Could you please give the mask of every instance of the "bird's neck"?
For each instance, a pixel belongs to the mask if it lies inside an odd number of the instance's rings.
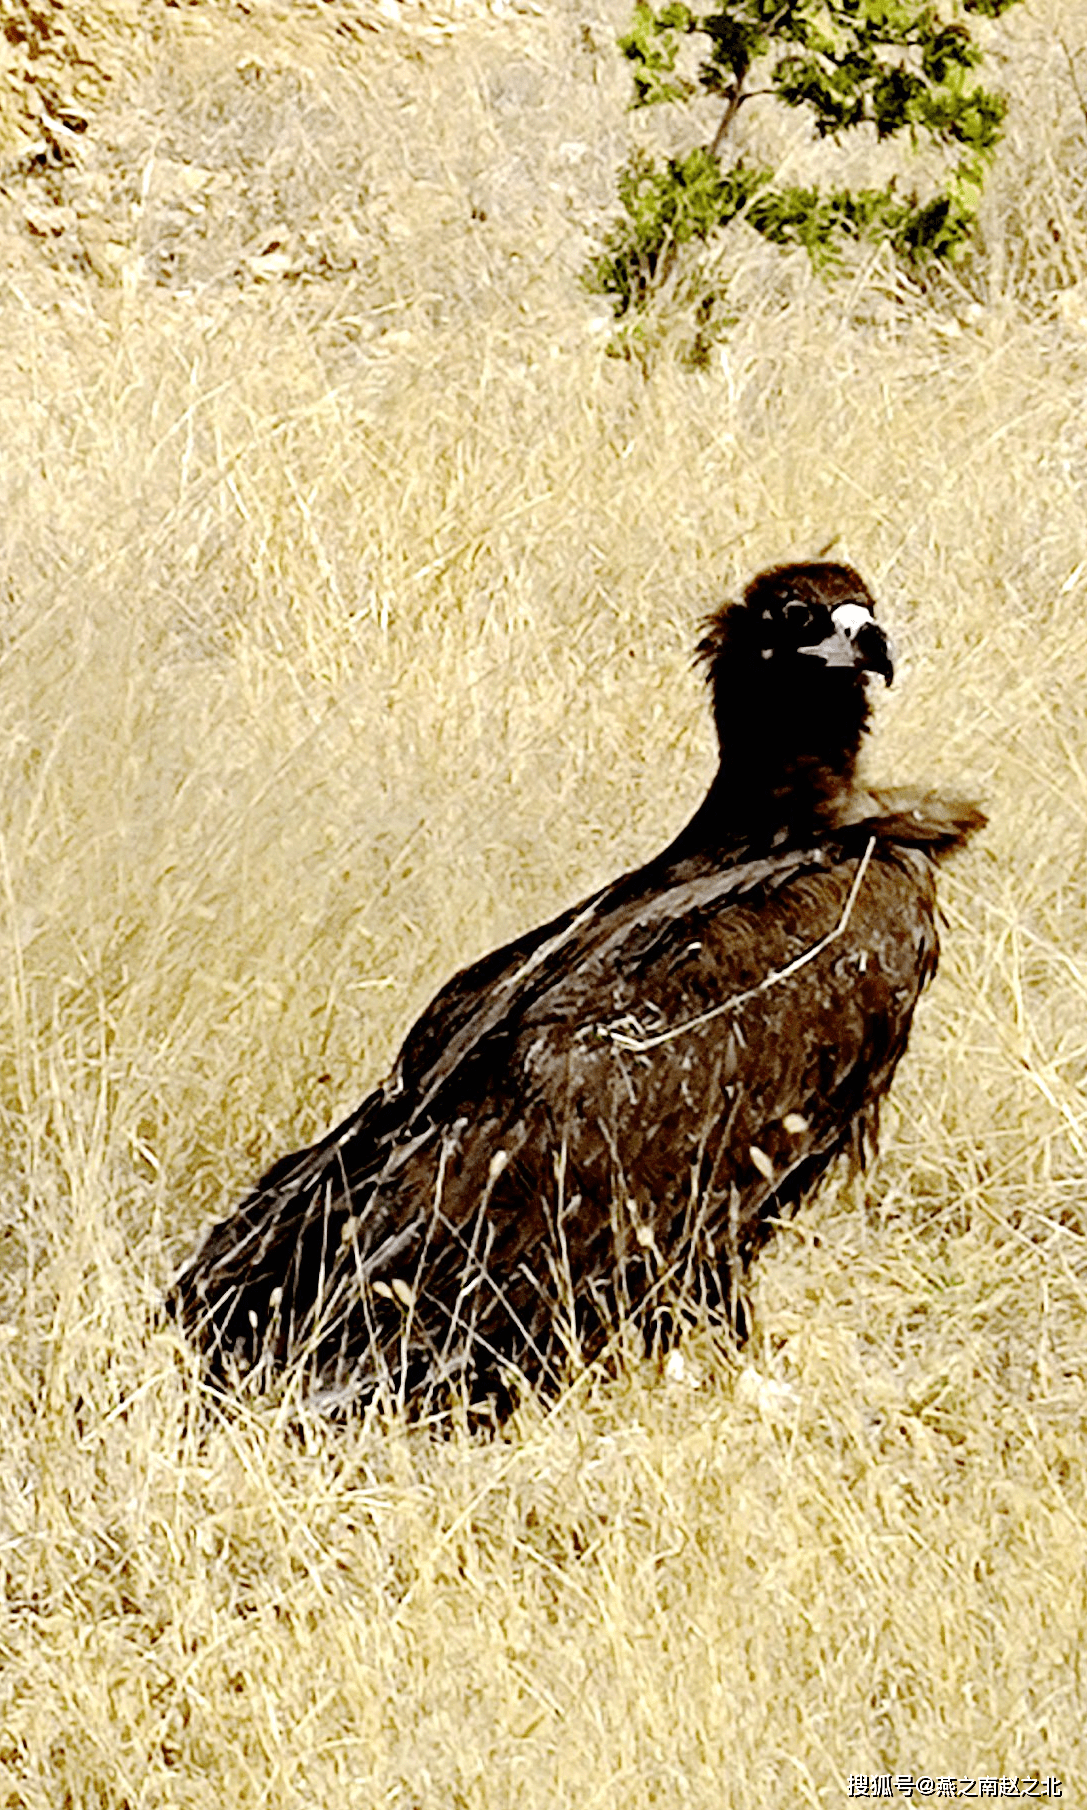
[[[772,675],[748,669],[742,683],[718,682],[713,703],[720,750],[720,769],[695,822],[707,845],[738,842],[766,844],[819,829],[835,818],[842,801],[853,791],[858,754],[868,718],[868,705],[863,684],[852,674],[843,673],[837,683],[826,673],[819,688],[808,683],[808,674]]]
[[[670,862],[696,856],[713,860],[726,859],[808,839],[840,824],[856,791],[856,750],[838,750],[835,759],[826,754],[795,754],[787,761],[768,762],[756,748],[725,746],[716,776],[700,806],[667,852]]]

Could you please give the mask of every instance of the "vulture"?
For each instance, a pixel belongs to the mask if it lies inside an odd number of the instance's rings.
[[[863,1160],[938,950],[933,869],[986,821],[975,804],[918,790],[865,791],[854,776],[875,676],[891,684],[894,653],[867,586],[851,566],[822,561],[778,566],[755,577],[739,600],[707,618],[696,651],[709,683],[721,762],[703,803],[664,852],[453,976],[411,1027],[388,1078],[317,1144],[278,1160],[230,1215],[212,1227],[172,1284],[171,1303],[221,1381],[299,1361],[316,1396],[342,1402],[386,1396],[416,1410],[457,1390],[501,1413],[527,1383],[549,1389],[604,1350],[623,1325],[666,1343],[687,1303],[702,1300],[744,1334],[744,1267],[776,1223],[793,1211],[839,1153]]]

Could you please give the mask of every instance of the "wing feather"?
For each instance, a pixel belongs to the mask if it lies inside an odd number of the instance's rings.
[[[913,1007],[937,960],[931,865],[921,850],[879,838],[870,817],[843,829],[836,846],[781,852],[723,870],[686,873],[673,884],[621,882],[456,977],[408,1037],[393,1079],[324,1141],[277,1168],[208,1241],[181,1280],[191,1319],[203,1310],[223,1347],[249,1360],[307,1350],[324,1380],[365,1392],[382,1379],[411,1394],[465,1370],[493,1384],[507,1364],[544,1377],[558,1372],[570,1349],[595,1350],[618,1313],[659,1305],[676,1281],[693,1278],[728,1307],[744,1259],[873,1115],[905,1046]]]

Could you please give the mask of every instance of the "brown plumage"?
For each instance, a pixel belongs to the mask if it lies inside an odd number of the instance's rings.
[[[451,1382],[507,1400],[511,1375],[556,1381],[573,1353],[594,1355],[622,1317],[665,1322],[679,1294],[697,1291],[739,1322],[742,1267],[775,1221],[795,1206],[835,1156],[874,1135],[879,1104],[905,1048],[915,1004],[938,960],[933,864],[985,821],[975,806],[919,793],[871,794],[856,787],[853,770],[868,715],[865,675],[892,676],[892,653],[863,580],[848,566],[815,563],[762,573],[737,604],[711,617],[699,649],[711,683],[722,761],[706,801],[662,855],[451,979],[411,1029],[390,1077],[318,1145],[280,1160],[228,1219],[215,1226],[174,1283],[173,1302],[218,1369],[302,1359],[322,1388],[365,1398],[381,1387],[417,1406]]]

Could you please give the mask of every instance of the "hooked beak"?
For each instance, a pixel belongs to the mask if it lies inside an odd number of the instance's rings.
[[[830,613],[834,631],[822,641],[799,649],[800,653],[817,657],[827,666],[879,674],[889,688],[892,682],[894,669],[894,648],[891,639],[876,621],[868,608],[858,603],[842,603]]]

